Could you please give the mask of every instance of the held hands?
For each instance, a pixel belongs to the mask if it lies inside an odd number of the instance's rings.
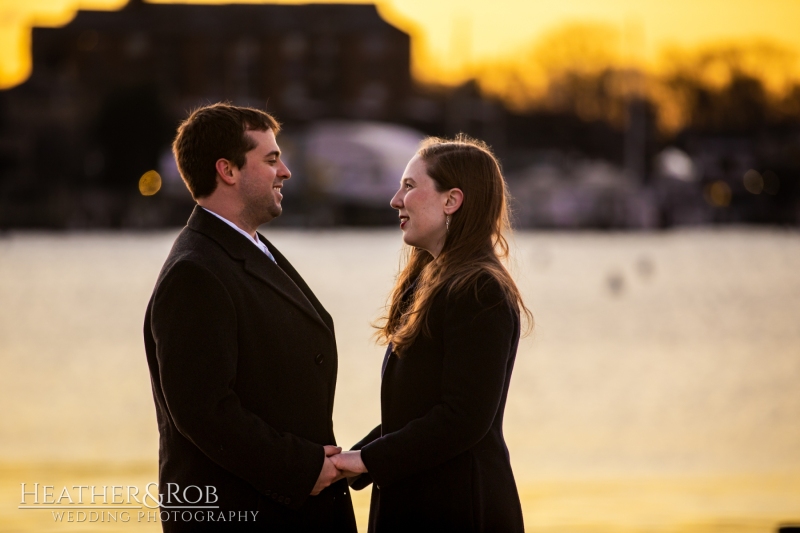
[[[361,458],[361,450],[349,451],[338,454],[330,458],[335,467],[340,471],[341,471],[344,477],[353,477],[367,472],[367,469]]]
[[[313,488],[311,493],[312,497],[317,495],[328,486],[345,477],[341,471],[335,466],[331,459],[342,452],[342,448],[330,445],[324,446],[325,453],[325,457],[322,468],[316,483]]]
[[[311,493],[312,496],[316,496],[327,487],[345,477],[353,477],[368,472],[362,460],[360,451],[354,451],[342,452],[342,448],[335,446],[328,445],[324,447],[326,456],[318,479]]]

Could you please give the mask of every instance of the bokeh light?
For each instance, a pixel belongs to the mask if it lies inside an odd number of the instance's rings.
[[[757,170],[751,169],[744,174],[743,179],[744,186],[747,191],[753,194],[759,194],[763,191],[764,187],[764,180],[761,174]]]
[[[139,181],[139,191],[144,196],[153,196],[161,189],[162,181],[160,174],[154,170],[150,170],[142,175]]]
[[[716,207],[726,207],[730,205],[732,194],[730,186],[723,181],[719,180],[707,185],[704,191],[704,197],[708,203]]]

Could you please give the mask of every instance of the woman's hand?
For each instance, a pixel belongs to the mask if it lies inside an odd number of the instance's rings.
[[[361,458],[361,451],[348,451],[329,457],[336,467],[339,470],[347,477],[353,477],[367,472],[367,469]]]

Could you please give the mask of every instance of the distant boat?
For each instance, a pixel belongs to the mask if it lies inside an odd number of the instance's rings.
[[[316,193],[344,203],[366,207],[386,207],[399,186],[400,179],[409,160],[417,151],[424,134],[411,128],[387,123],[363,121],[323,121],[313,125],[307,130],[304,140],[304,157],[307,170],[308,186]]]

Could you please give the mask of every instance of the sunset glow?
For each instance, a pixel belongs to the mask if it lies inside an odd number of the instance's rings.
[[[635,66],[655,72],[668,68],[677,55],[693,53],[706,47],[725,45],[772,52],[750,54],[750,70],[776,92],[789,82],[800,79],[800,34],[795,30],[800,17],[800,3],[793,0],[765,0],[758,2],[711,0],[677,0],[667,3],[644,3],[633,0],[611,0],[604,2],[573,0],[554,2],[519,0],[382,0],[376,3],[385,19],[412,35],[412,73],[420,83],[455,84],[471,78],[480,79],[483,88],[507,97],[510,77],[525,77],[528,87],[543,82],[554,69],[577,66],[587,69],[609,66]],[[124,6],[126,0],[0,0],[0,87],[5,88],[21,83],[30,75],[30,28],[34,26],[58,26],[68,23],[79,9],[115,10]],[[224,3],[217,0],[195,0],[187,3]],[[303,3],[289,0],[275,3]]]

